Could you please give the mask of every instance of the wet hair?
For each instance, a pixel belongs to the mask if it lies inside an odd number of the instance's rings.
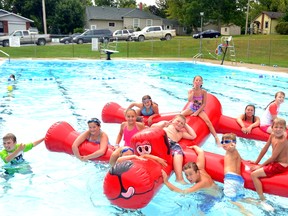
[[[7,133],[3,138],[3,140],[7,140],[12,139],[12,140],[15,144],[17,141],[16,136],[12,133]]]
[[[130,108],[126,110],[125,113],[125,117],[129,111],[133,111],[137,117],[137,113],[134,109]]]
[[[148,99],[152,101],[151,96],[147,95],[144,95],[142,98],[142,102],[143,102]]]
[[[286,123],[285,119],[281,118],[278,118],[278,117],[274,119],[271,127],[272,127],[273,129],[274,125],[278,125],[276,124],[284,126],[286,129]]]
[[[230,140],[236,140],[236,135],[233,133],[225,133],[227,134],[223,134],[222,139],[222,141],[229,139]]]
[[[196,163],[194,162],[187,162],[183,167],[183,171],[187,170],[188,169],[193,169],[196,173],[199,169]]]
[[[182,118],[185,122],[186,124],[186,117],[185,116],[181,114],[177,114],[173,119],[176,119],[178,117]]]
[[[194,82],[196,78],[200,78],[202,81],[203,83],[203,79],[202,76],[198,75],[197,75],[193,78],[193,82]],[[202,88],[202,84],[200,87]]]
[[[12,80],[16,80],[15,75],[13,74],[11,74],[9,78],[14,79]]]
[[[99,127],[101,125],[101,121],[97,118],[92,118],[86,122],[89,124],[90,123],[94,123],[98,125]]]
[[[250,104],[245,107],[244,118],[245,122],[247,120],[246,111],[247,108],[249,107],[253,107],[254,111],[253,115],[252,116],[252,123],[256,122],[255,121],[255,106],[251,104]]]
[[[268,108],[271,103],[275,102],[275,100],[278,95],[279,94],[284,96],[285,98],[285,93],[283,91],[280,91],[276,92],[276,93],[274,97],[275,99],[268,104],[265,108],[265,110]]]

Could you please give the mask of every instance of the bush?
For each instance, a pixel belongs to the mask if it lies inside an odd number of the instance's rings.
[[[84,31],[84,29],[82,28],[75,28],[74,31],[74,33],[83,33]]]
[[[284,35],[288,35],[288,22],[281,22],[277,24],[275,28],[277,33]]]

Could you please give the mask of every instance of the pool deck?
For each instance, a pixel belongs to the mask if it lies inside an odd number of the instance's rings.
[[[288,75],[288,68],[280,67],[277,66],[277,67],[262,65],[257,64],[239,63],[233,63],[233,64],[229,61],[224,61],[223,65],[228,66],[236,67],[237,68],[245,68],[272,72],[280,72],[287,73]],[[128,59],[123,57],[123,60],[140,60],[161,61],[195,61],[190,58],[144,58],[130,58]],[[209,63],[217,65],[219,65],[221,64],[221,60],[201,59],[197,59],[197,61],[195,62]],[[6,60],[8,60],[5,58],[0,58],[0,65]],[[75,58],[73,59],[68,59],[66,58],[62,60],[76,60]],[[121,60],[122,58],[113,58],[116,60]],[[33,59],[36,60],[40,60],[38,59]],[[78,57],[77,60],[79,60]]]

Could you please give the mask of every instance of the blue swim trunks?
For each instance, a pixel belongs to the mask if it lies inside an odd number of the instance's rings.
[[[177,154],[184,155],[183,151],[180,145],[176,142],[170,139],[169,138],[170,149],[173,157],[176,153]]]
[[[228,172],[230,173],[226,173],[224,179],[224,194],[233,201],[236,201],[244,197],[244,179],[239,175],[234,173]]]

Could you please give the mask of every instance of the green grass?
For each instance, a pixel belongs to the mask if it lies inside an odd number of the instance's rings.
[[[253,35],[249,36],[237,36],[233,37],[236,53],[236,58],[237,62],[251,63],[254,64],[277,65],[283,67],[288,67],[288,63],[287,59],[288,55],[288,36],[278,35]],[[112,55],[112,59],[115,58],[191,58],[199,52],[200,44],[200,40],[189,37],[179,37],[174,38],[170,41],[153,40],[142,42],[119,42],[117,50],[120,52]],[[10,47],[4,47],[0,49],[9,54],[12,59],[15,58],[83,58],[100,59],[100,55],[99,51],[92,51],[92,47],[91,44],[86,44],[80,45],[76,44],[64,45],[59,45],[34,46]],[[217,57],[215,54],[215,50],[221,42],[221,38],[215,39],[202,39],[202,52],[205,58],[210,59],[214,59]],[[229,53],[225,60],[225,61],[229,61]],[[1,52],[0,57],[6,57]],[[222,57],[218,55],[219,62]]]

